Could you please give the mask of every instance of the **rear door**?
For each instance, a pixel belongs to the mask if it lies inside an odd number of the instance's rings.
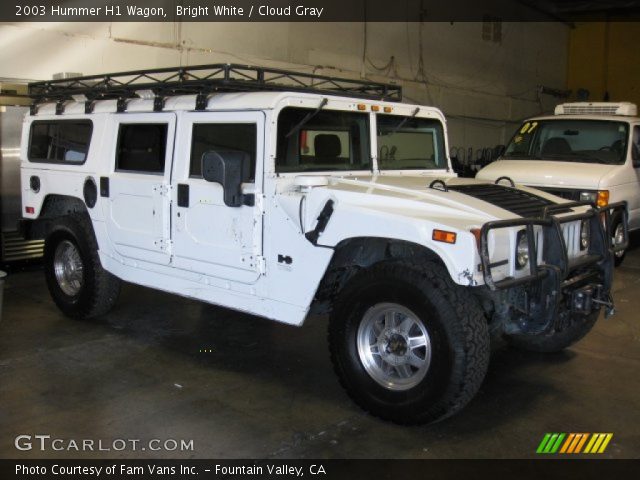
[[[261,201],[262,183],[261,178],[264,143],[264,112],[187,112],[180,115],[180,137],[177,143],[173,178],[174,190],[174,207],[172,217],[173,265],[187,270],[243,283],[253,283],[258,279],[262,266],[262,214]],[[202,179],[201,162],[204,152],[211,151],[243,151],[250,157],[251,169],[243,190],[253,193],[253,205],[250,200],[244,205],[236,207],[227,206],[223,199],[223,186]]]
[[[113,161],[113,172],[107,177],[101,178],[100,185],[101,195],[109,197],[105,214],[108,232],[116,251],[125,257],[160,264],[169,264],[171,256],[170,227],[170,176],[173,152],[176,118],[174,113],[117,114],[111,144],[115,146],[111,157]]]

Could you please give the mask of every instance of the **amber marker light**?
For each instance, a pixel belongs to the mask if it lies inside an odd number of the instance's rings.
[[[366,110],[366,105],[364,104],[358,104],[357,107],[358,110],[362,111]]]
[[[372,105],[371,107],[371,111],[376,112],[378,112],[380,109],[381,108],[377,105]]]
[[[475,228],[470,230],[470,231],[473,235],[475,239],[478,250],[480,253],[481,247],[481,229],[479,228]]]
[[[603,207],[608,205],[609,201],[609,191],[607,190],[598,190],[596,203],[597,207]]]
[[[442,230],[434,229],[433,231],[432,240],[452,244],[456,244],[456,238],[457,236],[455,232],[451,232]]]
[[[391,108],[393,107],[385,106],[383,109],[384,112],[387,113],[391,113],[393,109]]]

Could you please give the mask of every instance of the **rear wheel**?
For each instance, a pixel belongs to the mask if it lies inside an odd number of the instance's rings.
[[[489,339],[486,320],[476,299],[464,288],[453,283],[444,267],[433,262],[425,262],[419,265],[402,262],[384,262],[356,274],[344,289],[337,300],[329,323],[329,342],[333,364],[343,386],[355,402],[373,415],[402,424],[417,424],[437,421],[456,413],[472,399],[483,381],[489,361]]]
[[[102,268],[98,255],[97,243],[89,220],[79,215],[73,215],[56,220],[55,226],[46,239],[44,253],[44,268],[48,289],[55,303],[66,315],[76,318],[89,318],[107,313],[116,302],[120,288],[120,280]]]

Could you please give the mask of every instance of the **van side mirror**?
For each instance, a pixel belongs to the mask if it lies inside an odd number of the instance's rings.
[[[233,207],[238,207],[253,201],[252,195],[243,195],[242,190],[242,183],[248,179],[250,172],[250,157],[246,152],[234,151],[223,151],[209,151],[204,153],[202,159],[202,171],[203,177],[206,181],[220,184],[223,188],[223,199],[226,206]]]
[[[632,143],[632,157],[633,167],[636,168],[640,168],[640,152],[637,144],[636,143]]]

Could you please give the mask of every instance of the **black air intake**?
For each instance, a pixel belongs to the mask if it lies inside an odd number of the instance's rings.
[[[556,203],[539,196],[514,188],[492,184],[471,184],[467,185],[450,185],[447,189],[465,194],[484,201],[523,217],[542,217],[545,207],[549,205],[554,205]],[[565,210],[554,211],[554,214],[570,212],[570,208]]]

